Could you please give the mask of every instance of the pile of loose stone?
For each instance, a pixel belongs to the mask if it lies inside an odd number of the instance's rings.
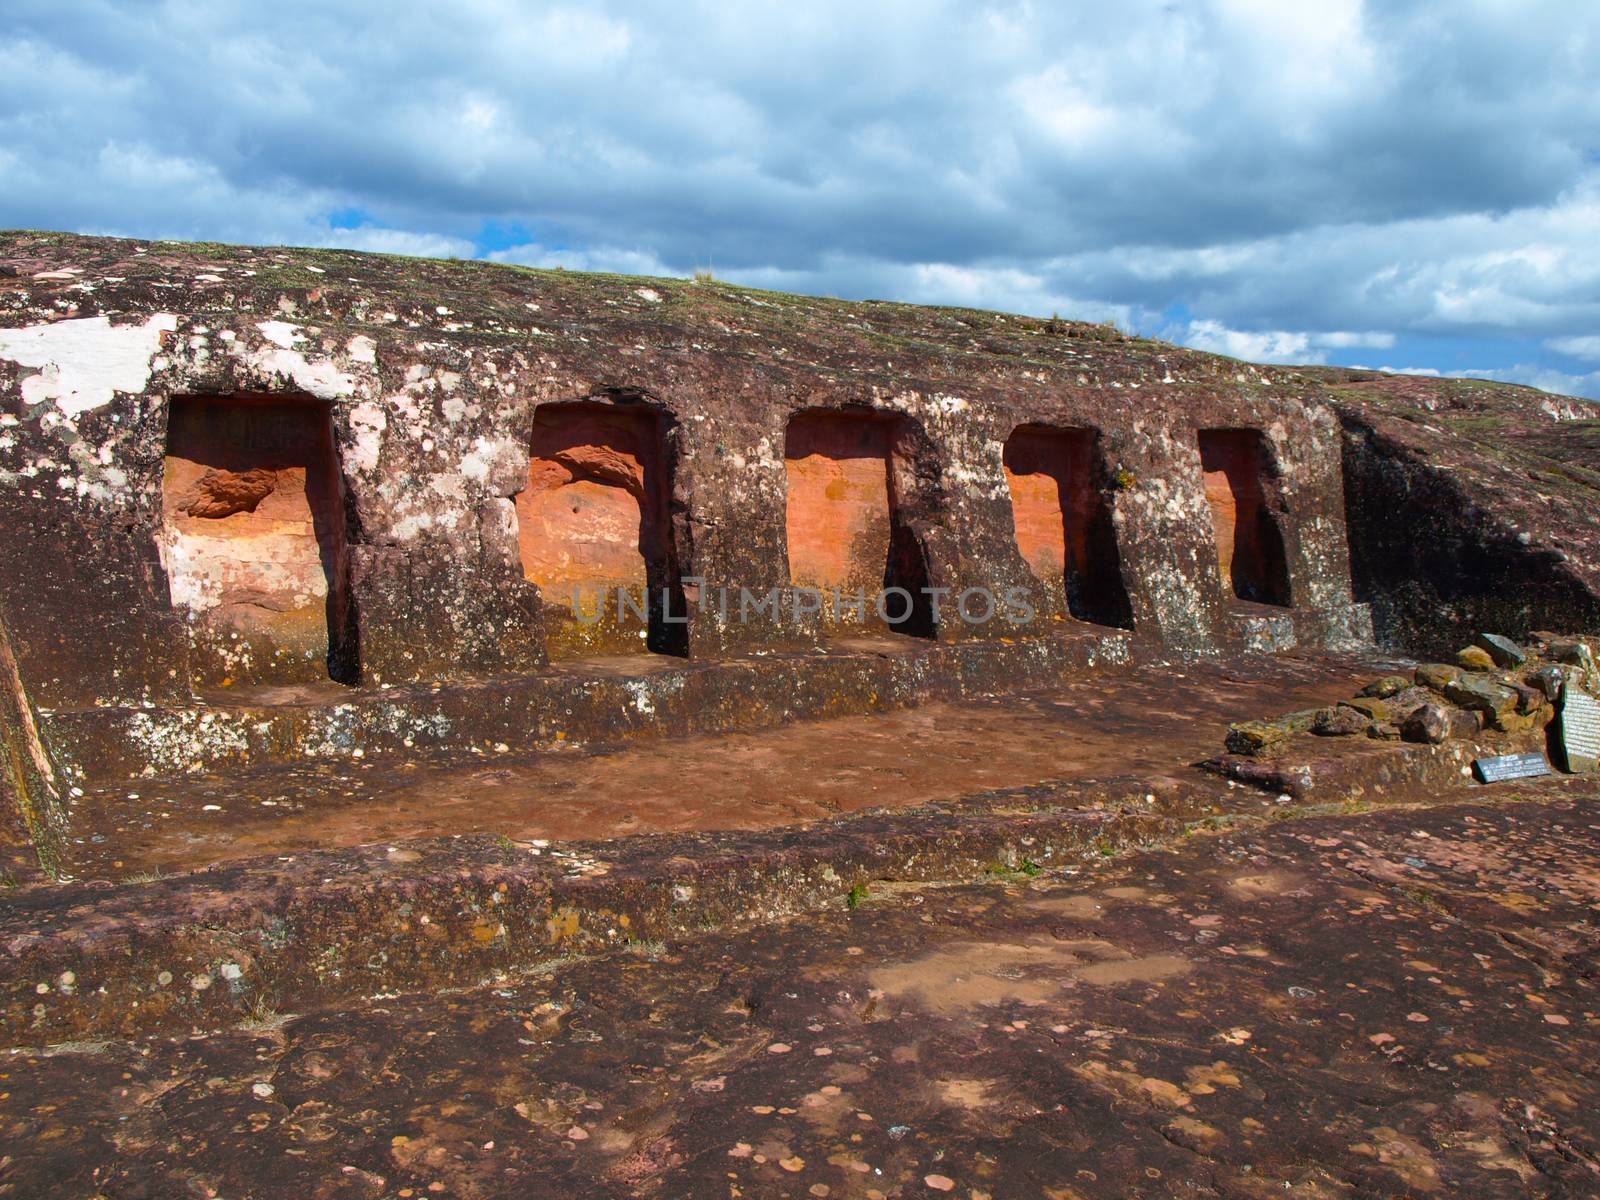
[[[1392,674],[1373,681],[1355,697],[1332,706],[1291,713],[1275,719],[1240,722],[1230,726],[1225,745],[1231,754],[1268,758],[1281,753],[1291,736],[1304,733],[1325,737],[1364,736],[1375,739],[1429,744],[1475,739],[1486,730],[1514,735],[1548,727],[1561,711],[1569,691],[1586,699],[1600,693],[1600,671],[1594,645],[1582,638],[1535,631],[1524,645],[1496,634],[1484,634],[1457,654],[1457,664],[1425,663],[1408,675]]]

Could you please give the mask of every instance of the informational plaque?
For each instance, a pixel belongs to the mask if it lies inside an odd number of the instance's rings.
[[[1550,775],[1551,769],[1543,754],[1537,752],[1525,753],[1478,759],[1473,762],[1473,768],[1482,783],[1491,783]]]
[[[1600,703],[1591,695],[1574,689],[1569,685],[1564,695],[1560,721],[1560,742],[1567,771],[1589,773],[1600,769]]]

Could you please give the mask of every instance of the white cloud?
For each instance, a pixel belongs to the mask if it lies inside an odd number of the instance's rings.
[[[1390,349],[1396,344],[1395,334],[1378,331],[1291,331],[1283,330],[1249,331],[1230,328],[1218,321],[1207,319],[1189,321],[1186,329],[1166,331],[1168,335],[1193,348],[1262,363],[1322,364],[1327,360],[1327,350],[1358,348]]]
[[[1549,339],[1545,344],[1549,348],[1568,356],[1586,359],[1600,360],[1600,336],[1591,335]]]
[[[1600,400],[1600,370],[1587,373],[1574,374],[1537,364],[1519,364],[1509,368],[1461,371],[1456,373],[1467,376],[1520,384],[1563,395],[1580,397],[1592,400]]]
[[[1429,367],[1415,367],[1371,366],[1352,364],[1353,369],[1360,370],[1374,370],[1385,374],[1414,375],[1428,377],[1440,377],[1443,373],[1437,369]]]
[[[888,299],[914,303],[1019,312],[1131,327],[1136,321],[1131,306],[1104,302],[1054,289],[1043,275],[1012,267],[965,266],[943,261],[905,264],[865,263],[840,255],[804,272],[765,268],[716,273],[732,282],[754,287],[860,299]]]
[[[682,276],[688,273],[672,270],[651,252],[613,247],[594,247],[586,249],[551,249],[532,242],[489,253],[488,257],[491,261],[535,267],[654,276]]]
[[[0,225],[464,255],[490,245],[499,261],[679,276],[709,265],[724,279],[833,294],[1010,308],[1159,329],[1183,315],[1176,334],[1188,343],[1262,361],[1343,361],[1356,349],[1406,361],[1452,340],[1499,348],[1483,358],[1565,378],[1600,326],[1600,7],[1562,0],[1283,3],[1279,0],[1125,0],[1113,21],[1092,6],[946,0],[828,0],[764,9],[693,0],[668,7],[499,0],[152,4],[99,0],[92,23],[58,0],[8,0],[0,44]]]
[[[338,230],[319,238],[311,244],[325,247],[434,258],[473,258],[478,256],[474,244],[468,239],[429,233],[373,227],[360,227],[346,230]]]
[[[1389,349],[1395,345],[1396,339],[1394,333],[1371,331],[1363,332],[1333,331],[1312,335],[1314,344],[1324,347],[1337,349],[1354,348],[1366,348]]]
[[[1311,340],[1308,334],[1288,331],[1244,331],[1231,329],[1214,320],[1196,320],[1190,322],[1182,343],[1193,348],[1262,363],[1321,363],[1325,356],[1311,350]]]

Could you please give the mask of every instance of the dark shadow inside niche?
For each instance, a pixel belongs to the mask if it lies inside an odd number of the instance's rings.
[[[680,656],[688,653],[686,609],[673,538],[671,515],[670,420],[664,413],[641,404],[577,401],[540,405],[535,413],[531,435],[528,485],[515,498],[523,575],[542,589],[549,653],[554,660],[647,651]]]
[[[908,454],[913,429],[903,417],[858,410],[805,410],[791,417],[785,436],[787,550],[791,584],[831,594],[863,592],[868,597],[865,618],[859,622],[849,608],[824,605],[824,628],[832,633],[875,626],[914,636],[932,637],[935,632],[926,556],[912,529],[905,523],[896,481],[896,460]],[[886,620],[880,618],[876,598],[884,592]]]
[[[1286,607],[1291,601],[1284,537],[1269,497],[1268,483],[1274,468],[1263,436],[1257,429],[1200,430],[1198,437],[1207,498],[1210,505],[1222,579],[1238,599]]]
[[[1101,625],[1131,629],[1133,622],[1108,495],[1110,480],[1096,429],[1023,425],[1014,430],[1004,446],[1004,466],[1011,497],[1016,542],[1023,559],[1043,589],[1050,611]]]
[[[163,475],[163,558],[174,604],[201,632],[197,665],[201,685],[303,682],[325,677],[353,684],[359,675],[357,640],[349,592],[348,532],[342,482],[333,436],[331,406],[308,396],[239,394],[223,396],[177,396],[170,403]]]

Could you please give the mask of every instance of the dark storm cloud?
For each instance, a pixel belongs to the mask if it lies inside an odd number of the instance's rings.
[[[1112,317],[1212,347],[1271,357],[1365,357],[1414,335],[1515,339],[1538,350],[1526,370],[1600,392],[1584,350],[1597,327],[1600,170],[1600,8],[1569,3],[1228,0],[1110,5],[897,3],[539,5],[502,0],[415,3],[9,2],[0,48],[0,223],[137,234],[322,243],[679,273],[707,263],[729,277],[778,286]],[[361,228],[333,230],[330,216],[351,211]]]

